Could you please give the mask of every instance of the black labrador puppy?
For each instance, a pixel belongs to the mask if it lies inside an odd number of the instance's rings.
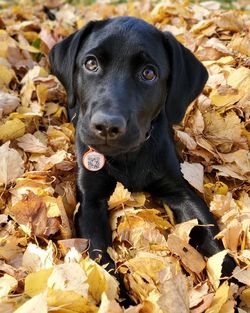
[[[78,196],[81,206],[75,219],[76,235],[90,239],[90,255],[93,259],[102,251],[104,262],[110,261],[105,250],[111,243],[111,233],[108,220],[107,200],[113,191],[118,180],[128,189],[135,192],[146,191],[166,202],[172,209],[178,223],[197,217],[200,224],[209,224],[214,226],[196,227],[191,234],[191,244],[207,257],[223,250],[221,242],[213,238],[219,232],[215,221],[207,206],[183,179],[175,149],[171,129],[171,125],[181,121],[189,104],[200,94],[208,77],[207,71],[194,55],[179,42],[168,32],[164,33],[144,21],[131,17],[120,17],[101,21],[92,22],[54,46],[49,56],[53,72],[63,84],[68,94],[68,108],[69,116],[76,126],[77,133],[76,138],[78,165]],[[228,256],[226,272],[230,273],[235,264]]]

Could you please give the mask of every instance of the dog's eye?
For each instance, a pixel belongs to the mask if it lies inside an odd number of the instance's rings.
[[[144,80],[151,81],[155,80],[157,77],[156,71],[152,68],[150,67],[146,67],[142,72],[142,77]]]
[[[98,63],[96,59],[97,58],[91,57],[90,57],[85,61],[84,65],[86,69],[93,72],[97,71],[99,66],[98,67]]]

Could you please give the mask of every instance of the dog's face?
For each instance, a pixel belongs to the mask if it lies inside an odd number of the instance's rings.
[[[71,107],[75,106],[79,112],[77,126],[81,140],[87,145],[106,155],[114,155],[134,151],[142,145],[150,134],[152,123],[162,109],[166,110],[170,123],[180,121],[184,114],[187,106],[200,92],[206,79],[206,71],[198,60],[169,34],[165,35],[154,27],[141,20],[129,17],[123,17],[105,21],[91,22],[82,30],[72,35],[54,47],[50,56],[52,69],[64,85],[68,93],[68,103]]]
[[[167,89],[167,79],[169,72],[169,68],[161,34],[149,25],[138,25],[124,24],[114,25],[108,23],[96,32],[90,34],[79,51],[76,62],[76,76],[75,91],[80,109],[78,121],[78,130],[84,143],[104,154],[111,155],[128,152],[138,148],[143,143],[149,135],[151,123],[158,114],[165,104]]]

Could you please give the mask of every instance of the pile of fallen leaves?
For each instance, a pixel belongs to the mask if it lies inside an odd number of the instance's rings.
[[[183,312],[232,313],[236,307],[240,313],[250,312],[250,199],[249,194],[250,160],[250,18],[246,11],[223,11],[217,2],[205,2],[199,5],[183,0],[165,1],[155,4],[149,0],[116,5],[101,2],[88,6],[73,7],[59,0],[35,1],[23,0],[11,5],[8,1],[0,1],[0,218],[0,312],[9,313],[53,312],[62,313],[85,312],[114,313],[178,313]],[[146,194],[132,194],[119,183],[109,201],[110,217],[114,243],[109,252],[115,261],[131,297],[136,304],[125,310],[119,304],[117,281],[102,267],[87,257],[88,241],[80,238],[73,239],[73,215],[78,206],[75,196],[75,178],[76,166],[74,142],[75,130],[67,121],[65,105],[66,101],[65,91],[56,78],[51,75],[47,54],[53,45],[92,19],[106,18],[117,15],[134,15],[145,19],[161,29],[170,31],[200,59],[208,69],[210,76],[202,95],[190,106],[182,124],[174,127],[183,175],[205,200],[218,221],[221,230],[217,237],[222,239],[225,250],[207,260],[189,245],[189,235],[197,220],[176,225],[170,208],[152,199]],[[232,275],[241,283],[241,287],[227,280],[220,281],[222,262],[227,251],[233,256],[238,264]]]

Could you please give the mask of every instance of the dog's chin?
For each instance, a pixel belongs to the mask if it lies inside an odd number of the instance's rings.
[[[98,152],[106,156],[112,156],[110,157],[118,156],[122,154],[124,154],[138,151],[139,150],[141,146],[140,144],[123,147],[119,146],[113,146],[106,144],[89,144],[90,147],[94,149]]]

